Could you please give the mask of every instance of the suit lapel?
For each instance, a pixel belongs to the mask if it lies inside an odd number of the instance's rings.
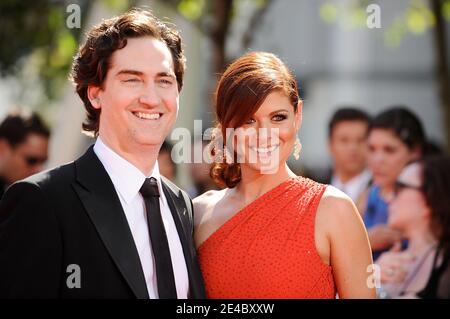
[[[172,214],[176,224],[177,230],[180,235],[180,239],[183,245],[187,244],[187,239],[186,235],[188,235],[191,233],[189,229],[189,218],[187,210],[185,206],[184,199],[180,198],[182,195],[176,193],[176,190],[170,187],[162,176],[162,187]]]
[[[196,258],[195,247],[193,242],[191,225],[193,224],[186,207],[186,204],[180,190],[171,187],[170,182],[167,182],[162,176],[162,186],[176,226],[179,235],[188,272],[191,298],[204,298],[202,293],[203,289],[203,282]]]
[[[149,297],[143,272],[138,253],[126,218],[119,198],[115,190],[114,186],[102,164],[94,152],[91,146],[88,151],[80,158],[75,162],[77,178],[77,182],[73,183],[73,187],[77,193],[105,246],[118,268],[137,298],[148,299]]]

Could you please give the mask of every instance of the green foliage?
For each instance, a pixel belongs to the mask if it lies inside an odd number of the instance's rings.
[[[388,47],[398,47],[400,44],[402,39],[406,34],[421,35],[428,31],[431,28],[435,26],[436,18],[424,0],[412,0],[410,5],[402,15],[396,18],[395,22],[391,25],[385,34],[385,42]]]
[[[323,21],[329,24],[337,24],[345,29],[352,29],[357,27],[361,27],[366,25],[367,14],[365,9],[369,3],[367,0],[358,0],[346,5],[344,5],[338,1],[328,1],[322,4],[319,8],[319,15]]]
[[[182,15],[189,20],[193,21],[197,20],[201,17],[204,12],[205,8],[205,0],[182,0],[178,2],[177,7],[178,12]]]
[[[0,46],[0,72],[2,76],[19,73],[22,66],[28,63],[33,63],[33,69],[38,69],[38,76],[47,96],[51,99],[56,96],[59,88],[65,81],[74,54],[77,48],[77,40],[80,34],[80,28],[69,29],[66,25],[67,16],[66,7],[70,2],[56,1],[35,0],[33,1],[0,1],[0,19],[1,23],[0,34],[3,43],[9,44]]]
[[[450,1],[445,1],[443,5],[443,14],[444,18],[448,21],[450,21]]]
[[[404,37],[409,34],[415,36],[422,35],[435,26],[436,22],[436,18],[431,10],[429,6],[429,1],[425,0],[411,0],[405,11],[395,18],[391,25],[387,26],[384,36],[385,44],[389,47],[398,47]],[[338,1],[327,1],[319,7],[319,15],[323,21],[329,24],[337,24],[346,29],[366,27],[366,22],[367,16],[366,9],[369,4],[368,0],[359,0],[350,2],[346,5],[338,5]],[[450,0],[444,0],[442,4],[443,17],[450,22]]]
[[[325,2],[319,9],[319,14],[323,21],[330,24],[336,22],[338,18],[339,10],[336,4],[329,2]]]
[[[32,69],[37,70],[39,81],[44,89],[46,97],[51,100],[57,97],[60,90],[67,82],[67,75],[70,69],[73,57],[77,51],[78,43],[83,27],[83,23],[87,17],[93,1],[83,0],[28,0],[24,1],[2,0],[0,4],[0,38],[5,45],[0,46],[0,76],[23,74],[21,70],[25,65],[32,64]],[[71,13],[66,11],[69,4],[79,4],[81,12],[81,28],[70,28],[66,25],[67,19]],[[125,11],[135,2],[131,0],[101,0],[103,5],[117,12]]]
[[[125,12],[129,7],[130,9],[131,2],[128,0],[101,0],[104,5],[114,11],[119,12]]]

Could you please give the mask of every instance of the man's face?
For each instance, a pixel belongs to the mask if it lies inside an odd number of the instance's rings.
[[[46,162],[48,154],[48,138],[42,135],[31,133],[26,138],[24,142],[13,147],[5,140],[0,141],[1,147],[2,178],[4,178],[8,184],[11,184],[41,171],[45,162]]]
[[[367,140],[368,124],[362,121],[343,121],[338,123],[337,123],[333,129],[329,142],[330,152],[334,160],[334,163],[337,168],[344,171],[348,174],[358,174],[363,171],[366,166],[367,152]]]
[[[129,38],[125,47],[114,52],[111,58],[111,64],[102,88],[92,94],[98,98],[98,103],[92,105],[101,109],[99,135],[111,147],[120,154],[138,154],[145,148],[159,148],[165,138],[169,134],[176,119],[179,105],[179,95],[172,57],[168,47],[161,41],[151,37]]]

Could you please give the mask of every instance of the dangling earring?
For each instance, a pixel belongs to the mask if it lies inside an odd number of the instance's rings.
[[[298,160],[300,156],[301,148],[302,150],[302,145],[298,136],[297,135],[296,140],[294,146],[293,157],[294,155],[295,160]]]

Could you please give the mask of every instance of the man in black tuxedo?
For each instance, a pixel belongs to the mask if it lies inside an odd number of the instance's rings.
[[[80,49],[74,61],[71,75],[87,112],[87,120],[82,124],[85,131],[93,133],[98,139],[83,156],[73,162],[13,184],[6,192],[0,204],[0,297],[15,298],[205,298],[205,292],[193,242],[193,218],[192,203],[186,193],[160,175],[157,161],[158,151],[176,120],[179,96],[185,67],[180,35],[146,11],[134,10],[103,22],[88,33],[86,42]]]

